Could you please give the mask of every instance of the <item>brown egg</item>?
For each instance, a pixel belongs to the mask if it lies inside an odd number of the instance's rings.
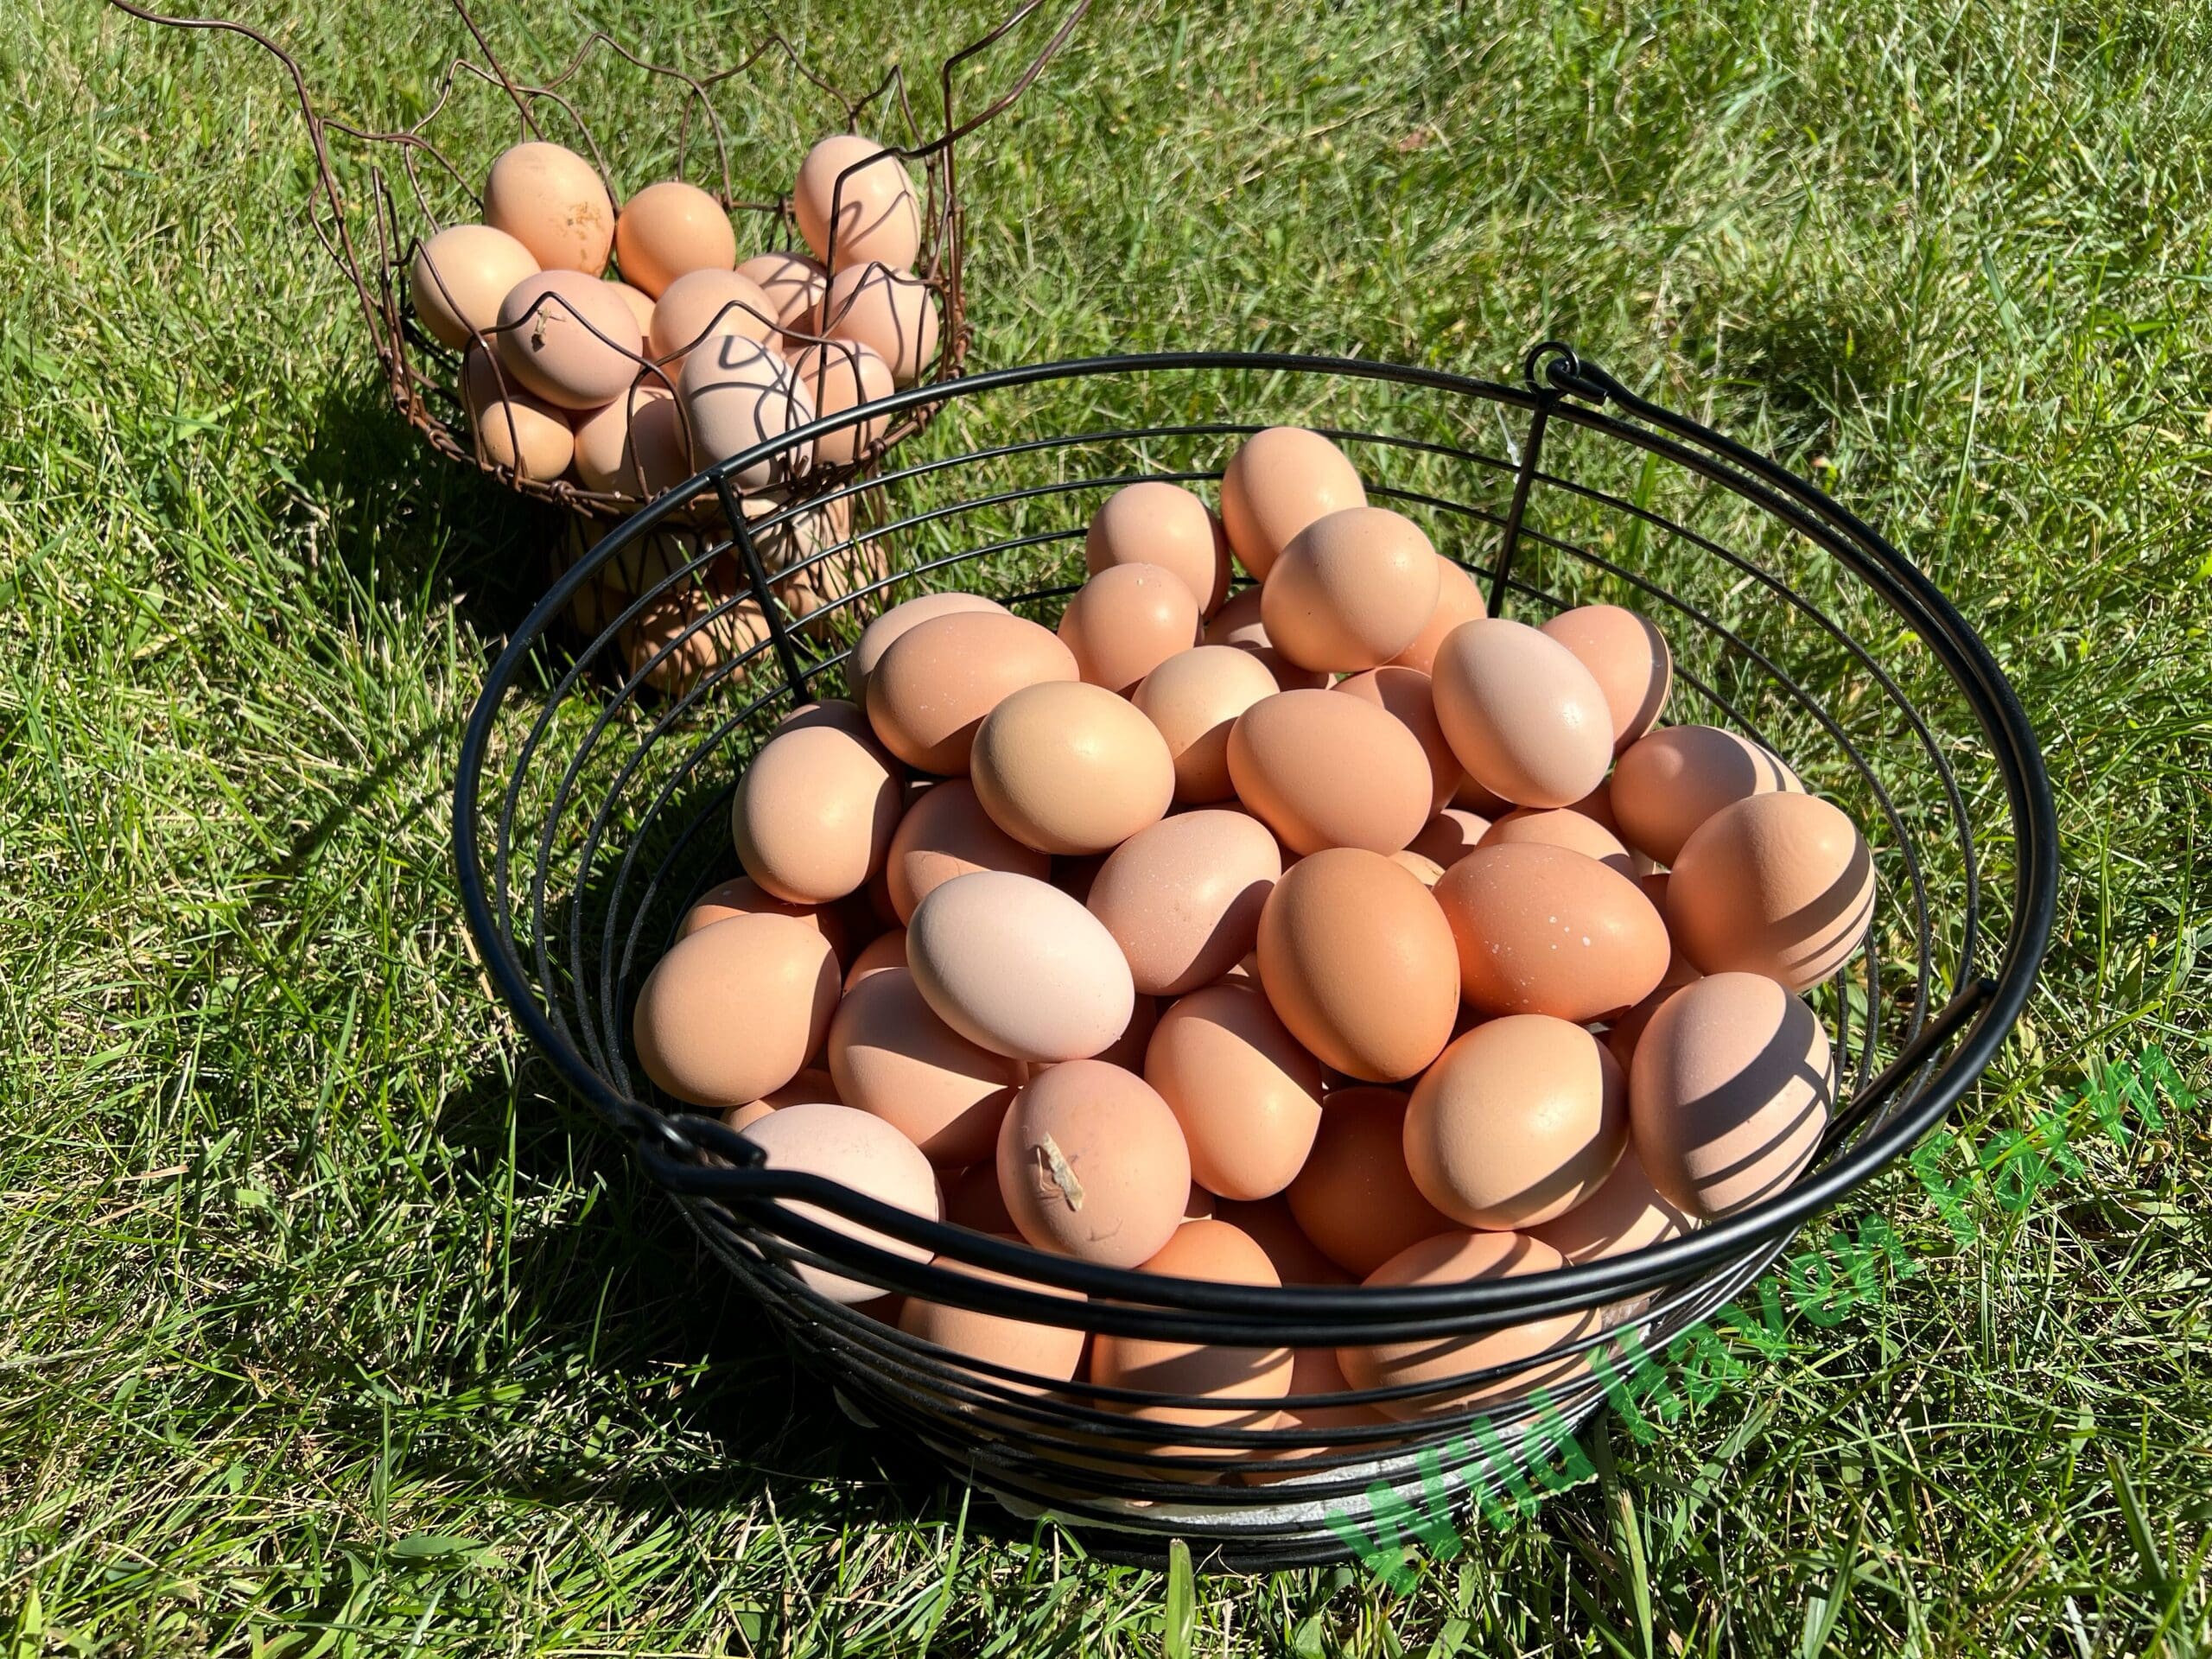
[[[1618,832],[1625,845],[1670,867],[1694,830],[1726,805],[1758,795],[1778,792],[1802,793],[1803,786],[1784,763],[1762,747],[1723,728],[1694,725],[1664,728],[1636,741],[1623,753],[1610,783],[1610,801]]]
[[[1618,1063],[1597,1039],[1581,1027],[1542,1015],[1512,1015],[1487,1021],[1455,1040],[1414,1090],[1404,1126],[1404,1158],[1414,1182],[1432,1204],[1462,1225],[1489,1230],[1523,1230],[1562,1216],[1597,1192],[1618,1160],[1628,1134],[1626,1087]]]
[[[1208,623],[1203,635],[1203,644],[1237,647],[1257,658],[1281,690],[1325,689],[1332,681],[1326,671],[1307,670],[1291,661],[1271,644],[1262,619],[1262,588],[1254,586],[1230,597]]]
[[[1135,834],[1109,855],[1091,885],[1087,906],[1113,936],[1129,963],[1136,989],[1147,995],[1179,997],[1222,977],[1255,944],[1262,907],[1282,870],[1280,847],[1264,824],[1242,812],[1217,809],[1189,812],[1160,821]]]
[[[520,280],[501,302],[495,346],[503,370],[529,391],[564,410],[592,410],[609,402],[630,386],[642,365],[643,339],[629,308],[600,280],[572,270],[548,270]]]
[[[1562,848],[1535,844],[1479,847],[1450,868],[1433,891],[1457,943],[1463,996],[1477,1010],[1489,1014],[1544,1014],[1580,1025],[1630,1007],[1656,986],[1669,958],[1666,925],[1637,883],[1592,859]]]
[[[676,278],[656,302],[649,344],[652,357],[668,376],[679,376],[690,355],[715,340],[731,336],[766,343],[773,333],[776,303],[754,283],[741,272],[712,269],[691,271]],[[769,369],[764,363],[759,372],[766,377]]]
[[[845,976],[843,988],[849,995],[855,986],[874,975],[893,969],[904,969],[907,966],[906,950],[906,930],[901,927],[893,929],[878,937],[858,952]]]
[[[1116,565],[1093,575],[1070,600],[1058,626],[1058,636],[1075,656],[1084,681],[1124,695],[1167,658],[1192,649],[1198,634],[1198,607],[1183,580],[1156,564],[1134,563]]]
[[[1221,483],[1221,515],[1226,536],[1239,562],[1255,580],[1266,578],[1286,545],[1311,523],[1333,512],[1367,505],[1365,490],[1354,466],[1336,445],[1318,433],[1296,428],[1271,428],[1255,434],[1242,444],[1225,468]]]
[[[1310,669],[1355,672],[1386,663],[1414,642],[1435,609],[1439,583],[1437,555],[1426,535],[1410,520],[1392,510],[1362,505],[1332,512],[1306,526],[1282,550],[1262,588],[1262,621],[1271,640],[1291,660]]]
[[[1135,994],[1127,963],[1109,933],[1077,901],[1040,880],[1007,872],[981,871],[955,877],[935,888],[916,909],[908,925],[907,952],[910,967],[930,1006],[957,1032],[995,1052],[1042,1065],[1096,1056],[1120,1037],[1132,1018]]]
[[[1611,716],[1601,690],[1586,668],[1562,645],[1527,625],[1495,617],[1462,624],[1440,645],[1432,671],[1436,709],[1446,734],[1470,778],[1508,801],[1530,806],[1564,806],[1586,796],[1605,776],[1612,754]]]
[[[1314,1404],[1286,1403],[1274,1427],[1277,1432],[1294,1430],[1325,1431],[1386,1423],[1391,1421],[1372,1406],[1328,1402],[1326,1396],[1349,1391],[1351,1386],[1344,1379],[1333,1349],[1295,1350],[1289,1398],[1314,1397]],[[1303,1459],[1324,1458],[1332,1459],[1379,1456],[1383,1445],[1376,1442],[1361,1444],[1285,1444],[1255,1447],[1248,1454],[1255,1463],[1265,1465],[1241,1474],[1244,1484],[1268,1484],[1298,1477]],[[1341,1469],[1331,1468],[1324,1478],[1339,1476]]]
[[[810,149],[800,166],[792,196],[793,214],[808,246],[834,271],[873,259],[902,270],[913,264],[920,250],[921,227],[919,205],[902,159],[874,139],[849,132],[823,139]]]
[[[1181,805],[1229,800],[1235,793],[1226,759],[1230,734],[1236,719],[1255,702],[1275,694],[1278,687],[1257,653],[1227,645],[1205,645],[1173,655],[1147,673],[1131,695],[1135,706],[1150,719],[1166,741],[1175,770],[1174,799]]]
[[[871,975],[849,990],[838,1007],[827,1038],[827,1063],[841,1101],[883,1118],[915,1143],[935,1166],[957,1167],[994,1157],[1000,1122],[1027,1075],[1025,1065],[972,1044],[943,1022],[925,1001],[910,970],[893,969]]]
[[[817,727],[779,733],[762,747],[740,780],[732,810],[733,839],[747,870],[766,890],[798,903],[823,904],[858,890],[883,863],[900,815],[903,780],[880,748],[840,729]]]
[[[923,279],[875,262],[842,268],[832,276],[817,311],[804,332],[856,341],[874,348],[889,365],[899,385],[912,385],[936,359],[940,333],[936,296]]]
[[[1301,1230],[1335,1265],[1362,1279],[1425,1236],[1455,1230],[1455,1224],[1426,1199],[1408,1169],[1403,1141],[1409,1096],[1399,1090],[1358,1085],[1331,1091],[1325,1096],[1319,1130],[1307,1161],[1287,1191],[1287,1204]]]
[[[791,1082],[759,1100],[724,1109],[721,1115],[725,1125],[741,1131],[772,1111],[798,1103],[840,1103],[834,1082],[828,1072],[815,1067],[802,1070]]]
[[[982,595],[962,592],[929,593],[895,605],[868,622],[845,663],[849,691],[855,702],[865,708],[867,680],[877,663],[893,641],[922,621],[944,614],[977,612],[1007,614],[1004,607]]]
[[[1391,855],[1392,861],[1416,876],[1425,887],[1433,888],[1444,872],[1444,867],[1423,855],[1407,849]]]
[[[1633,856],[1602,823],[1575,808],[1516,808],[1493,823],[1477,845],[1541,844],[1564,848],[1582,854],[1631,879],[1637,874]]]
[[[1086,1333],[1080,1326],[1055,1326],[909,1296],[897,1320],[900,1330],[958,1356],[1025,1373],[1034,1382],[988,1377],[983,1388],[1034,1395],[1042,1385],[1071,1380],[1081,1363]],[[931,1265],[985,1282],[1077,1301],[1087,1300],[1081,1294],[939,1255]]]
[[[1147,480],[1124,486],[1108,498],[1090,519],[1085,538],[1086,566],[1094,576],[1109,569],[1128,563],[1147,563],[1167,569],[1188,587],[1203,616],[1212,617],[1226,598],[1230,573],[1227,542],[1218,521],[1193,492],[1165,480]]]
[[[821,932],[788,917],[756,913],[725,919],[678,941],[657,963],[639,991],[632,1034],[644,1071],[666,1093],[694,1105],[726,1108],[760,1098],[791,1081],[819,1050],[839,998],[836,958]]]
[[[1341,1285],[1354,1282],[1351,1276],[1325,1255],[1300,1228],[1283,1194],[1243,1203],[1217,1198],[1214,1217],[1235,1225],[1259,1246],[1283,1285]]]
[[[685,410],[671,392],[642,381],[598,410],[579,417],[575,429],[575,461],[578,475],[588,490],[651,498],[690,477],[695,471]]]
[[[755,283],[772,302],[774,319],[779,327],[792,327],[818,304],[827,289],[828,272],[817,259],[791,251],[774,251],[750,257],[736,266],[737,273]]]
[[[1817,1149],[1829,1116],[1831,1053],[1827,1031],[1808,1007],[1770,978],[1731,971],[1701,979],[1672,995],[1653,1017],[1637,1048],[1630,1075],[1631,1133],[1654,1186],[1682,1210],[1705,1218],[1720,1218],[1783,1192],[1796,1180]]]
[[[1387,665],[1348,677],[1332,688],[1382,707],[1408,728],[1421,744],[1429,765],[1432,780],[1431,812],[1442,810],[1465,776],[1462,769],[1444,734],[1434,710],[1431,680],[1424,672],[1403,666]]]
[[[628,308],[649,347],[654,302],[652,296],[626,283],[617,280],[607,280],[607,285]]]
[[[1667,919],[1686,957],[1705,974],[1739,970],[1765,975],[1794,991],[1807,990],[1840,970],[1867,933],[1874,904],[1875,876],[1866,843],[1847,815],[1827,801],[1804,793],[1758,795],[1723,808],[1694,830],[1675,860],[1667,896]]]
[[[1410,844],[1409,850],[1431,860],[1446,872],[1479,844],[1491,826],[1491,820],[1480,813],[1453,805],[1440,810],[1427,822]]]
[[[925,772],[943,775],[967,772],[973,743],[983,719],[1008,695],[1027,686],[1079,679],[1074,657],[1049,629],[994,607],[984,612],[946,609],[914,624],[893,638],[866,675],[866,696],[870,721],[885,746],[899,758]]]
[[[842,1105],[801,1103],[779,1109],[749,1127],[746,1134],[764,1153],[765,1167],[814,1173],[883,1203],[933,1221],[941,1218],[940,1197],[933,1172],[919,1151],[883,1120]],[[928,1259],[929,1250],[848,1221],[817,1205],[792,1201],[790,1212],[884,1252],[918,1262]],[[852,1306],[882,1295],[880,1286],[802,1262],[792,1268],[804,1283],[833,1301]]]
[[[594,167],[577,153],[553,143],[529,142],[511,147],[496,159],[487,176],[483,200],[486,222],[520,241],[543,269],[574,270],[596,276],[605,270],[614,230],[615,214],[611,197]]]
[[[1393,1082],[1413,1077],[1434,1060],[1448,1041],[1460,998],[1454,936],[1429,889],[1385,855],[1359,849],[1338,848],[1312,854],[1287,868],[1267,899],[1256,939],[1262,987],[1280,1019],[1306,1050],[1338,1071],[1368,1082]]]
[[[486,351],[471,349],[464,363],[463,391],[471,418],[475,452],[480,462],[513,471],[519,478],[539,482],[551,481],[568,470],[574,454],[575,435],[565,411],[528,391],[513,375],[502,376]]]
[[[704,927],[736,915],[768,913],[786,916],[801,922],[822,935],[842,963],[848,956],[848,938],[844,925],[836,912],[777,898],[747,876],[739,875],[707,890],[688,910],[679,925],[678,938],[685,938]]]
[[[871,346],[851,340],[830,340],[809,346],[791,356],[794,371],[818,417],[830,416],[890,395],[895,389],[889,365]],[[817,440],[815,448],[817,460],[825,466],[851,465],[874,445],[887,429],[888,417],[878,417],[859,423]]]
[[[760,342],[739,334],[714,335],[688,355],[679,380],[679,391],[690,415],[696,454],[702,466],[734,457],[811,423],[815,413],[804,391],[779,354]],[[808,471],[812,464],[811,445],[804,443],[754,461],[729,475],[739,489],[756,491],[779,487]]]
[[[1007,1209],[1023,1237],[1038,1248],[1113,1267],[1135,1268],[1161,1249],[1183,1224],[1192,1173],[1182,1133],[1165,1103],[1141,1077],[1102,1061],[1086,1060],[1052,1065],[1037,1073],[1020,1092],[1002,1123],[995,1154],[997,1175]]]
[[[1631,1139],[1625,1143],[1618,1163],[1597,1191],[1565,1214],[1530,1230],[1529,1236],[1552,1246],[1570,1265],[1617,1256],[1683,1236],[1700,1224],[1699,1219],[1679,1207],[1654,1187]]]
[[[1487,617],[1488,611],[1481,592],[1471,573],[1456,561],[1438,554],[1440,582],[1438,599],[1427,623],[1411,645],[1391,659],[1394,664],[1432,674],[1434,658],[1445,638],[1462,623]]]
[[[697,187],[681,181],[664,181],[639,190],[625,203],[614,227],[614,253],[624,279],[651,296],[659,296],[677,278],[696,270],[730,270],[735,264],[737,243],[728,215],[713,196]]]
[[[1399,1421],[1522,1398],[1548,1385],[1556,1385],[1585,1367],[1581,1351],[1546,1362],[1541,1357],[1552,1350],[1590,1336],[1599,1326],[1595,1313],[1582,1311],[1541,1317],[1514,1325],[1452,1337],[1421,1337],[1376,1345],[1341,1347],[1337,1352],[1344,1377],[1357,1389],[1426,1384],[1433,1391],[1383,1403],[1381,1409]],[[1364,1281],[1376,1287],[1466,1283],[1556,1270],[1565,1264],[1552,1247],[1516,1232],[1452,1232],[1421,1240],[1380,1268]],[[1469,1382],[1471,1373],[1514,1366],[1502,1375]]]
[[[518,283],[541,270],[538,262],[521,242],[505,232],[484,225],[464,224],[448,226],[420,244],[410,265],[410,293],[416,315],[431,334],[450,348],[463,350],[497,326],[500,302]]]
[[[1104,852],[1163,817],[1173,797],[1173,764],[1164,739],[1148,720],[1124,698],[1100,686],[1069,682],[1028,685],[1007,695],[980,723],[972,747],[969,768],[977,798],[994,821],[1016,840],[1042,851],[1070,856]]]
[[[1017,1237],[1020,1235],[1009,1213],[999,1183],[995,1149],[992,1157],[960,1171],[940,1171],[940,1183],[944,1196],[944,1219],[951,1224],[989,1234]]]
[[[1428,817],[1432,776],[1427,758],[1412,731],[1378,704],[1321,690],[1286,691],[1256,702],[1233,726],[1228,747],[1229,767],[1238,798],[1297,854],[1310,854],[1328,847],[1352,846],[1387,855],[1408,846]]]
[[[1655,724],[1665,705],[1672,678],[1671,652],[1661,631],[1645,617],[1617,605],[1591,605],[1564,611],[1548,620],[1541,630],[1570,650],[1598,681],[1611,719],[1616,753],[1638,739]]]
[[[1258,990],[1241,985],[1216,984],[1184,996],[1163,1013],[1147,1051],[1145,1077],[1173,1109],[1188,1143],[1192,1173],[1202,1185],[1224,1198],[1247,1201],[1283,1192],[1307,1159],[1320,1119],[1322,1084],[1319,1062],[1300,1046]]]
[[[923,897],[951,877],[981,869],[1007,870],[1043,880],[1050,875],[1050,857],[1012,839],[988,817],[967,779],[950,779],[931,785],[912,803],[901,818],[891,842],[887,868],[891,901],[901,922],[908,920]]]
[[[632,677],[640,677],[655,690],[675,696],[685,694],[709,675],[762,649],[770,637],[766,617],[753,601],[713,601],[694,588],[677,588],[651,599],[636,618],[620,629],[618,639]]]

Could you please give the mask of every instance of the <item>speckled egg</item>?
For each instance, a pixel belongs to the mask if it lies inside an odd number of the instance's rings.
[[[613,237],[615,214],[611,197],[594,168],[580,155],[559,144],[534,141],[514,145],[498,156],[488,174],[483,198],[486,222],[520,241],[543,269],[574,270],[596,277],[604,270]]]
[[[1478,848],[1451,867],[1433,891],[1457,943],[1464,997],[1476,1010],[1490,1014],[1542,1014],[1580,1025],[1634,1005],[1657,985],[1669,957],[1667,926],[1637,882],[1578,853],[1552,846],[1522,844]]]

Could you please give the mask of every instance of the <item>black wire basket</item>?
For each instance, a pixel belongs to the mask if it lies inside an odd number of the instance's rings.
[[[2024,1007],[2052,923],[2057,869],[2054,807],[2031,725],[1985,645],[1954,606],[1876,531],[1777,463],[1640,397],[1563,345],[1532,350],[1519,385],[1382,363],[1279,354],[1182,352],[1014,368],[906,393],[791,435],[785,444],[937,399],[939,416],[900,467],[842,485],[870,540],[834,542],[771,575],[755,543],[777,524],[732,511],[730,474],[777,450],[772,443],[691,480],[602,542],[541,602],[495,664],[465,735],[456,796],[457,854],[467,916],[489,972],[524,1030],[613,1127],[855,1416],[917,1440],[1016,1514],[1099,1529],[1093,1548],[1142,1559],[1179,1535],[1235,1567],[1276,1567],[1338,1557],[1376,1502],[1469,1495],[1600,1403],[1625,1354],[1645,1364],[1755,1280],[1808,1219],[1843,1200],[1916,1144],[1975,1083]],[[1375,500],[1408,514],[1483,582],[1492,611],[1530,618],[1605,599],[1644,611],[1669,634],[1677,668],[1671,718],[1721,724],[1770,746],[1862,825],[1877,862],[1878,909],[1861,952],[1813,999],[1833,1038],[1836,1109],[1815,1161],[1792,1189],[1681,1239],[1554,1272],[1452,1286],[1249,1287],[1164,1278],[1085,1263],[907,1214],[810,1175],[766,1170],[745,1136],[658,1094],[639,1069],[628,1035],[636,991],[698,893],[737,870],[726,821],[738,773],[781,714],[843,690],[842,658],[867,617],[919,591],[963,587],[1049,624],[1082,578],[1085,523],[1114,489],[1147,477],[1205,486],[1246,434],[1277,423],[1322,429],[1351,454]],[[1560,1314],[1585,1319],[1532,1392],[1525,1358],[1463,1378],[1484,1400],[1410,1421],[1249,1428],[1138,1418],[1129,1408],[1179,1402],[1136,1390],[1037,1379],[929,1346],[868,1309],[832,1303],[804,1285],[790,1264],[813,1263],[899,1294],[1096,1333],[1287,1350],[1462,1337]],[[578,654],[551,639],[554,620],[580,583],[697,498],[720,498],[736,537],[665,574],[659,588],[696,590],[690,621],[639,661],[615,641],[655,595],[643,593]],[[825,607],[785,602],[812,564],[866,554],[873,575]],[[1088,1299],[965,1275],[824,1226],[825,1211],[926,1252]],[[1204,1405],[1210,1409],[1377,1403],[1433,1385]]]

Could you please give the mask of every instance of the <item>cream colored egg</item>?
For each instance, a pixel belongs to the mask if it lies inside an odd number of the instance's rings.
[[[910,968],[931,1007],[957,1032],[993,1052],[1039,1065],[1095,1056],[1116,1040],[1133,1017],[1135,992],[1128,964],[1109,932],[1074,899],[1042,881],[1007,872],[982,871],[955,877],[925,897],[908,924],[907,953]]]
[[[425,240],[417,250],[410,267],[410,296],[418,318],[435,337],[453,349],[464,349],[497,326],[500,302],[520,281],[539,271],[539,264],[523,244],[505,232],[485,225],[452,225]]]
[[[801,1103],[774,1111],[749,1127],[746,1134],[762,1151],[766,1169],[811,1173],[930,1221],[941,1219],[941,1199],[934,1173],[918,1149],[881,1119],[841,1104]],[[791,1213],[886,1253],[918,1262],[929,1258],[929,1250],[840,1217],[817,1205],[791,1201]],[[880,1285],[800,1262],[791,1268],[807,1286],[835,1302],[853,1306],[882,1295]]]

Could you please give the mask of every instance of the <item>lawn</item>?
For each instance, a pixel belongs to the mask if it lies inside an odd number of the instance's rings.
[[[1595,1477],[1391,1586],[1361,1566],[1198,1582],[1187,1624],[1162,1573],[1097,1562],[1067,1535],[1005,1533],[903,1447],[853,1429],[772,1343],[676,1215],[512,1033],[461,925],[447,817],[459,732],[490,661],[541,585],[552,521],[424,452],[388,410],[353,301],[306,228],[307,146],[273,67],[241,42],[163,35],[82,0],[23,0],[0,16],[0,1651],[37,1654],[1656,1654],[2189,1655],[2212,1648],[2212,1334],[2204,900],[2212,792],[2212,10],[2200,0],[1582,3],[1102,6],[1060,63],[965,159],[978,366],[1128,348],[1271,345],[1509,374],[1530,341],[1564,335],[1635,385],[1815,473],[1923,564],[1988,638],[2041,733],[2056,792],[2067,871],[2051,956],[2021,1029],[1933,1154],[1940,1185],[1899,1166],[1858,1197],[1905,1246],[1840,1322],[1791,1321],[1783,1351],[1654,1435],[1602,1417],[1581,1435]],[[724,57],[766,16],[855,84],[974,32],[976,5],[697,7],[609,0],[587,8],[486,4],[486,30],[519,67],[557,63],[593,22],[693,62]],[[253,4],[341,107],[379,124],[410,118],[459,33],[432,0]],[[2071,1156],[2028,1190],[1977,1172],[1982,1155],[2068,1104]],[[2154,1048],[2176,1068],[2107,1126],[2084,1099]],[[757,154],[791,127],[763,111]]]

